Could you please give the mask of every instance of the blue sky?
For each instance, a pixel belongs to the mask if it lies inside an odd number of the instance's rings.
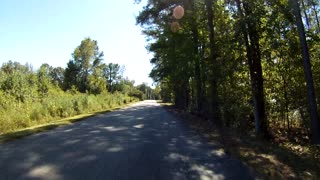
[[[32,64],[35,70],[43,63],[47,63],[55,67],[59,66],[65,67],[73,51],[86,36],[98,41],[99,50],[104,51],[105,57],[104,63],[118,63],[127,67],[124,75],[135,81],[139,84],[146,81],[151,86],[152,80],[147,77],[152,67],[148,60],[153,56],[147,52],[145,38],[141,33],[140,27],[135,25],[135,17],[142,9],[143,3],[138,5],[134,4],[134,0],[10,0],[1,2],[0,11],[0,64],[10,60],[17,61],[23,64],[27,62]]]

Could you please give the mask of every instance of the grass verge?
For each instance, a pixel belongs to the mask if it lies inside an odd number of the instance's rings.
[[[173,105],[162,104],[166,109],[179,117],[187,123],[192,128],[201,134],[211,142],[217,142],[223,146],[225,153],[233,157],[241,160],[246,164],[256,170],[259,177],[263,179],[320,179],[320,146],[302,145],[290,143],[279,143],[272,141],[270,142],[262,141],[254,137],[241,133],[229,128],[218,128],[208,121],[201,118],[176,109]]]
[[[20,129],[0,135],[0,144],[6,142],[21,138],[27,136],[37,133],[49,130],[65,125],[71,124],[75,122],[79,121],[95,116],[99,114],[102,114],[114,111],[130,105],[135,103],[137,102],[133,102],[131,103],[130,103],[119,106],[113,108],[109,108],[101,111],[96,111],[89,113],[82,114],[62,119],[58,120],[52,122],[34,126],[26,128]]]

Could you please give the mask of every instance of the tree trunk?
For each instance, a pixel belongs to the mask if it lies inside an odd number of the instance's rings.
[[[218,95],[217,87],[218,87],[217,83],[218,69],[219,67],[217,66],[215,50],[213,49],[215,48],[214,35],[213,15],[213,4],[212,0],[205,0],[207,13],[208,26],[209,34],[210,48],[210,55],[209,59],[212,64],[212,70],[213,72],[210,79],[211,87],[211,97],[212,117],[216,124],[221,126],[222,124],[220,116],[219,106]]]
[[[317,110],[317,106],[316,102],[315,95],[313,80],[311,68],[309,51],[308,46],[306,41],[305,32],[300,12],[300,8],[297,0],[291,0],[293,5],[293,11],[296,19],[296,23],[298,31],[300,41],[302,50],[302,54],[304,70],[307,86],[310,116],[311,122],[311,132],[312,142],[315,144],[320,144],[320,125]]]
[[[245,42],[247,54],[247,58],[249,66],[250,76],[251,80],[252,96],[254,107],[254,111],[255,127],[257,136],[266,139],[269,137],[265,112],[264,92],[263,89],[263,79],[262,72],[261,59],[259,41],[259,36],[257,30],[256,22],[249,22],[245,21],[240,1],[236,0],[237,5],[240,17],[242,21],[241,26],[242,31]],[[249,4],[243,4],[243,8],[247,16],[252,16],[251,8]]]
[[[290,132],[291,130],[291,128],[289,116],[289,101],[287,87],[287,82],[283,74],[281,74],[281,76],[283,83],[284,98],[285,102],[285,110],[284,114],[285,114],[284,118],[287,124],[287,131]]]
[[[263,82],[262,72],[261,61],[259,45],[257,48],[255,45],[251,45],[250,51],[251,57],[249,60],[249,65],[251,81],[252,90],[254,106],[255,126],[257,135],[260,137],[266,138],[268,137],[268,133],[266,117],[265,112],[265,105],[264,101]]]
[[[187,110],[189,106],[190,99],[189,94],[190,94],[188,81],[184,79],[179,80],[181,81],[176,81],[175,80],[176,84],[174,88],[175,101],[175,105],[180,109],[183,110]]]
[[[195,57],[195,75],[196,83],[197,91],[196,89],[197,94],[197,98],[196,96],[197,102],[197,112],[202,112],[203,105],[202,104],[204,98],[203,97],[204,93],[203,95],[202,83],[201,74],[200,59],[198,55],[198,50],[196,46],[194,52],[195,54],[196,52],[194,59]],[[194,40],[195,42],[198,42],[198,40]],[[194,36],[195,39],[198,37]],[[197,33],[196,31],[195,33]]]
[[[202,112],[203,104],[203,102],[202,104],[204,98],[203,97],[204,95],[202,87],[203,87],[203,82],[201,76],[201,70],[199,52],[198,48],[199,46],[199,39],[197,23],[195,18],[193,18],[192,30],[193,44],[194,48],[193,51],[195,63],[195,71],[196,89],[196,111],[199,112],[197,113]],[[192,6],[191,8],[195,17],[197,17],[195,6],[194,2],[192,2]]]

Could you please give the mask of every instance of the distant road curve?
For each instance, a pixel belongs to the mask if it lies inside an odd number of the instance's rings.
[[[174,180],[201,179],[205,180],[214,179],[254,179],[248,168],[239,161],[226,156],[220,150],[219,145],[209,144],[195,132],[190,129],[174,116],[166,111],[155,101],[143,101],[126,108],[94,117],[49,131],[30,136],[0,145],[0,179],[54,179],[70,179],[79,180],[83,179],[140,180]]]

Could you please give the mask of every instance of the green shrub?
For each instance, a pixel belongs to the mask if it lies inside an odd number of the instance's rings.
[[[0,134],[11,131],[56,120],[60,118],[64,118],[84,113],[103,110],[105,109],[112,108],[137,100],[137,98],[132,98],[120,93],[116,92],[112,94],[105,92],[97,95],[80,93],[73,91],[65,92],[58,89],[50,89],[47,95],[43,97],[31,96],[22,102],[9,94],[0,90]]]
[[[33,121],[37,121],[42,119],[42,115],[39,109],[35,109],[31,112],[30,117],[30,119]]]

